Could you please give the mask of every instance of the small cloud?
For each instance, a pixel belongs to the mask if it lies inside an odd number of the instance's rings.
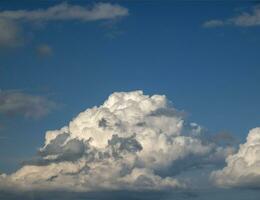
[[[39,55],[41,57],[47,57],[52,55],[53,53],[53,51],[52,47],[47,44],[42,44],[38,46],[37,45],[36,51],[37,55]]]
[[[220,20],[209,20],[211,21],[206,21],[203,25],[203,27],[210,28],[215,27],[219,27],[224,25],[224,22]]]
[[[11,20],[5,19],[0,18],[0,48],[7,48],[19,46],[22,42],[21,31],[16,23]]]
[[[212,136],[212,138],[211,138],[214,143],[222,145],[233,145],[237,143],[237,141],[238,143],[237,138],[234,137],[231,133],[226,131],[221,131],[223,132],[220,132]]]
[[[236,16],[223,20],[216,19],[207,21],[203,23],[203,27],[210,28],[231,25],[229,26],[247,27],[260,26],[260,6],[258,5],[259,6],[254,6],[251,10],[251,12],[243,12]]]
[[[40,118],[45,116],[51,112],[51,111],[57,107],[57,103],[54,102],[50,100],[46,97],[42,96],[28,94],[21,91],[11,90],[1,91],[0,89],[0,115],[6,115],[15,116],[20,115],[29,118]]]
[[[115,20],[104,21],[101,23],[101,27],[105,30],[105,37],[107,37],[109,39],[114,39],[123,34],[124,34],[124,31],[122,30],[121,29],[118,25],[118,22],[122,19],[113,19]]]

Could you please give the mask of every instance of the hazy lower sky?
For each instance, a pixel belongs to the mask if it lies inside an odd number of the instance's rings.
[[[84,172],[93,182],[83,181],[88,191],[94,191],[93,187],[106,190],[117,189],[117,193],[109,193],[108,198],[122,198],[126,195],[133,199],[194,199],[220,198],[255,199],[260,196],[260,164],[259,147],[260,129],[249,130],[260,126],[260,110],[260,4],[256,1],[173,1],[140,0],[102,1],[64,1],[2,0],[0,4],[0,173],[8,174],[7,177],[33,177],[22,184],[34,184],[37,180],[32,173],[42,166],[48,175],[48,181],[56,182],[53,187],[64,181],[76,185],[81,174],[87,167],[91,172]],[[0,198],[18,199],[23,195],[27,199],[54,198],[62,194],[55,192],[47,197],[45,193],[18,194],[9,188],[0,193]],[[98,171],[91,171],[95,168],[106,169],[116,168],[120,168],[120,173],[114,172],[112,179],[97,178]],[[73,190],[69,195],[75,199],[93,198],[102,199],[106,194],[99,196],[94,193],[78,193]],[[59,178],[63,172],[71,168],[75,169],[75,162],[79,168],[77,176]],[[85,162],[93,162],[93,166],[82,167],[83,157]],[[109,165],[99,166],[111,154]],[[127,194],[139,188],[145,188],[132,196]],[[85,158],[96,153],[104,157],[94,158]],[[0,192],[2,185],[12,185],[11,181],[0,183]],[[49,171],[52,164],[59,172]],[[155,192],[150,198],[146,190]],[[78,114],[88,108],[91,109],[77,117]],[[253,149],[250,155],[245,154],[249,148]],[[58,130],[46,135],[47,130]],[[88,140],[90,136],[81,136],[89,133],[93,141]],[[227,155],[233,158],[225,162]],[[136,162],[129,164],[134,156]],[[19,169],[20,173],[10,175]],[[158,135],[156,140],[151,134]],[[197,182],[203,184],[199,188]],[[243,187],[242,191],[236,189]]]

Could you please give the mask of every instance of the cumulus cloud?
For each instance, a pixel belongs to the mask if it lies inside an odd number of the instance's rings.
[[[14,116],[19,115],[30,118],[39,118],[44,116],[50,113],[53,109],[57,107],[57,104],[54,102],[45,97],[41,96],[33,95],[22,92],[21,91],[11,90],[1,91],[0,89],[0,115],[11,115],[9,116],[16,115]]]
[[[42,44],[38,46],[37,45],[36,51],[37,55],[41,56],[42,57],[47,57],[52,55],[53,53],[52,47],[47,44]]]
[[[237,26],[242,27],[246,27],[259,26],[260,24],[260,7],[259,5],[254,7],[253,8],[251,12],[244,12],[239,15],[224,20],[216,19],[211,20],[204,22],[203,26],[208,28],[224,26],[229,25]]]
[[[247,140],[245,144],[240,145],[239,151],[235,154],[229,156],[226,160],[227,166],[221,170],[216,171],[212,172],[211,177],[216,184],[221,187],[243,187],[256,188],[260,188],[260,132],[260,128],[255,128],[250,131],[248,135]]]
[[[98,20],[113,19],[118,17],[127,16],[129,10],[119,5],[107,3],[98,3],[91,7],[86,7],[78,5],[72,5],[65,3],[60,3],[62,4],[55,5],[46,9],[26,10],[7,10],[0,12],[0,18],[15,20],[38,21],[47,21],[70,20],[93,21]]]
[[[45,137],[45,143],[34,159],[25,163],[23,167],[11,175],[2,175],[0,183],[4,187],[11,187],[15,186],[22,189],[64,189],[77,191],[112,190],[122,189],[133,190],[153,189],[157,190],[175,188],[182,188],[186,187],[185,181],[177,179],[175,175],[185,170],[179,167],[178,163],[186,163],[186,169],[193,166],[199,160],[206,164],[214,164],[222,157],[222,161],[228,153],[226,149],[209,142],[203,137],[203,129],[197,124],[187,122],[182,113],[175,109],[164,95],[145,96],[141,90],[131,92],[115,92],[101,106],[88,109],[81,113],[66,126],[58,130],[47,131]]]
[[[5,19],[0,18],[0,48],[13,47],[19,46],[22,42],[21,32],[19,28],[16,23],[11,20]]]

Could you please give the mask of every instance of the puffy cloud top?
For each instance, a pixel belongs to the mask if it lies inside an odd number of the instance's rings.
[[[162,189],[186,187],[184,182],[173,177],[183,169],[175,166],[177,162],[188,162],[187,166],[193,166],[193,161],[202,160],[204,163],[213,162],[221,158],[223,159],[227,153],[225,149],[218,147],[214,144],[206,141],[202,136],[202,129],[198,124],[186,122],[182,114],[172,106],[165,96],[161,95],[155,95],[151,96],[145,95],[140,91],[134,91],[132,92],[119,92],[113,93],[103,105],[86,110],[81,113],[66,126],[59,130],[47,131],[44,146],[40,148],[37,156],[16,172],[10,175],[3,175],[1,182],[8,186],[15,185],[20,188],[29,189],[57,189],[64,188],[72,190],[88,191],[92,190],[109,189]],[[165,171],[170,171],[171,173],[165,176]],[[191,157],[197,159],[188,159]]]
[[[255,128],[250,131],[248,135],[246,143],[241,145],[239,150],[236,154],[229,156],[226,160],[227,166],[221,170],[215,171],[211,174],[212,180],[218,185],[222,187],[241,187],[260,188],[260,132],[260,128]]]

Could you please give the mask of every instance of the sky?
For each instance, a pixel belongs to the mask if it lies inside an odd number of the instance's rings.
[[[128,123],[137,123],[132,118],[131,113],[148,126],[142,129],[143,137],[126,135],[115,127],[110,128],[118,131],[118,137],[101,139],[94,136],[95,148],[105,148],[100,141],[111,143],[120,141],[133,154],[146,161],[133,166],[143,165],[150,178],[156,180],[154,187],[160,188],[165,186],[165,174],[174,173],[179,179],[200,176],[206,170],[204,180],[211,174],[217,185],[232,187],[259,188],[255,190],[246,190],[237,194],[236,189],[224,190],[223,195],[227,198],[234,195],[241,199],[258,199],[260,183],[259,172],[259,156],[256,149],[250,159],[256,165],[249,169],[256,177],[246,179],[247,183],[235,178],[232,183],[222,179],[224,175],[234,178],[234,174],[223,167],[234,165],[237,157],[244,155],[244,151],[259,140],[260,130],[249,131],[259,126],[260,110],[260,61],[259,57],[260,47],[260,5],[258,1],[166,1],[147,0],[95,1],[35,1],[31,0],[17,1],[2,0],[0,6],[0,173],[11,174],[20,169],[22,174],[30,173],[23,166],[48,166],[48,164],[38,164],[46,161],[46,155],[63,152],[53,163],[59,165],[62,159],[71,159],[81,153],[81,140],[86,142],[89,138],[79,136],[79,131],[75,129],[58,131],[52,142],[44,132],[57,129],[75,124],[84,130],[83,123],[90,123],[94,120],[87,113],[99,112],[105,116],[97,122],[107,128],[109,121],[105,118],[108,114],[115,123],[115,119],[99,107],[97,112],[93,107],[102,105],[110,110],[113,115],[129,121],[121,123],[130,130],[137,129]],[[192,150],[181,149],[185,153],[176,158],[166,159],[168,168],[164,172],[165,162],[154,164],[154,168],[150,169],[151,164],[146,154],[138,154],[144,151],[151,152],[144,141],[154,141],[150,138],[146,138],[146,131],[153,129],[157,135],[159,128],[173,134],[172,139],[184,133],[191,138]],[[184,199],[189,198],[202,199],[217,192],[215,187],[207,192],[192,188],[190,192],[178,193],[176,198]],[[189,169],[182,174],[173,169],[196,165],[187,162],[190,156],[199,162],[206,162],[210,167],[197,170]],[[169,157],[177,150],[168,146],[167,142],[162,142],[162,149],[170,154],[162,154]],[[210,160],[219,151],[218,144],[226,156],[222,161]],[[67,138],[67,134],[71,134],[71,145],[60,147],[61,136]],[[191,122],[195,122],[206,136],[192,136],[195,129]],[[106,189],[120,188],[121,180],[113,184],[110,181]],[[130,182],[125,182],[133,185],[122,189],[136,189],[140,183]],[[168,186],[181,187],[181,183],[176,183],[174,178]],[[186,121],[181,130],[174,130],[179,127],[178,121]],[[125,104],[125,116],[117,112]],[[87,109],[86,119],[77,114]],[[105,102],[111,94],[113,99],[107,106]],[[128,99],[132,99],[135,103],[126,109],[129,104]],[[144,109],[142,102],[146,97],[148,102]],[[214,144],[204,144],[204,139],[211,142],[215,139]],[[163,199],[172,199],[172,193],[168,194]],[[227,154],[234,158],[225,162]],[[170,166],[169,162],[177,162],[176,166]],[[144,191],[140,199],[148,197]],[[94,193],[92,198],[102,199]],[[35,156],[40,151],[43,158]],[[27,199],[33,199],[32,195],[27,195]],[[156,94],[160,95],[159,99],[152,96]],[[116,101],[116,109],[111,105]],[[146,115],[157,116],[152,119]],[[13,191],[14,196],[9,199],[17,199]],[[245,175],[242,169],[240,176]],[[158,179],[156,169],[160,175]],[[116,198],[122,197],[118,193]],[[97,181],[98,188],[101,183]],[[138,148],[139,142],[142,148]]]

